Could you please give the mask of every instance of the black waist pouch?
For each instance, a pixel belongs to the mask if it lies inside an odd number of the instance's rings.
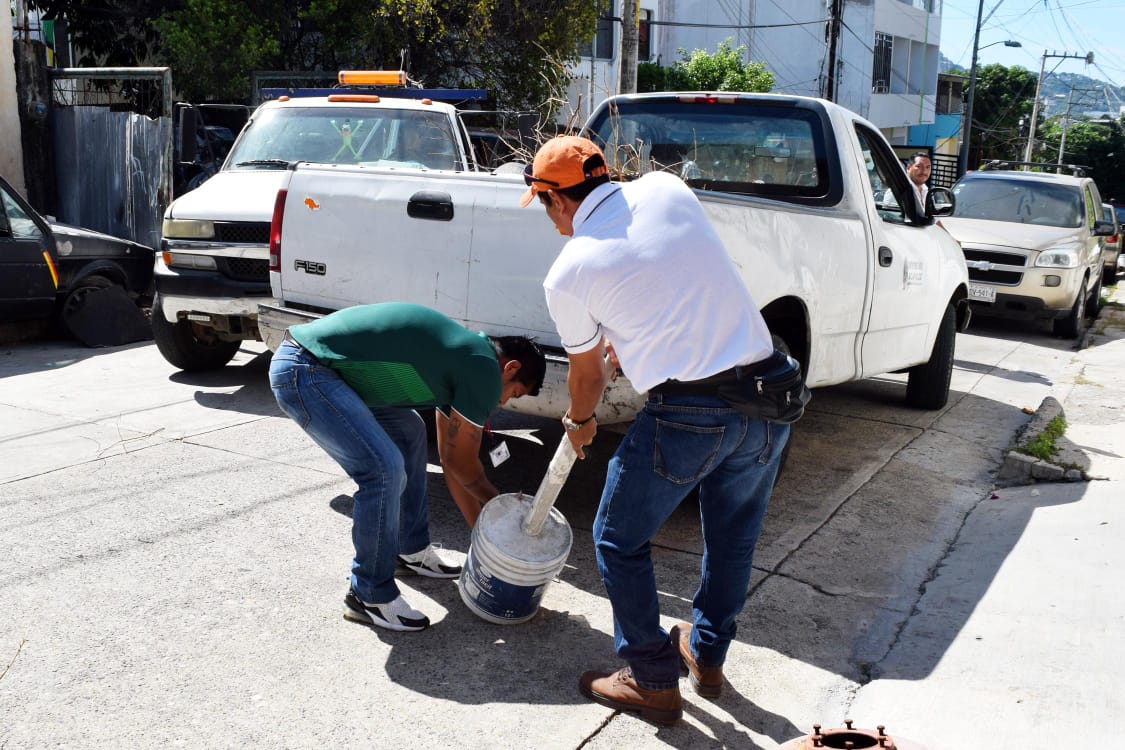
[[[746,415],[772,422],[789,424],[798,420],[803,414],[806,405],[811,398],[811,393],[805,385],[799,362],[776,349],[769,358],[753,365],[738,380],[718,386],[718,395],[733,408]]]

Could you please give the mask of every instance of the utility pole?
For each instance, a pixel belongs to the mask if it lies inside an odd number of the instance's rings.
[[[1048,57],[1063,58],[1084,59],[1088,65],[1093,63],[1094,53],[1089,51],[1086,55],[1065,53],[1061,54],[1049,54],[1044,50],[1035,96],[1031,118],[1028,141],[1026,147],[1024,161],[1031,162],[1040,103],[1040,98],[1045,68],[1045,62]]]
[[[1071,88],[1068,95],[1067,105],[1065,113],[1062,121],[1060,145],[1057,163],[1060,167],[1063,163],[1068,123],[1070,115],[1073,97],[1074,89]]]
[[[1060,167],[1063,164],[1066,139],[1073,99],[1073,95],[1077,90],[1079,94],[1083,94],[1099,90],[1096,88],[1082,88],[1076,89],[1072,87],[1069,92],[1066,110],[1062,120],[1060,144],[1057,163]]]
[[[958,164],[957,177],[962,176],[967,170],[970,145],[971,127],[976,84],[981,22],[984,0],[979,0],[974,37],[968,92],[965,106],[963,111],[961,140],[958,158]]]
[[[622,0],[622,29],[618,79],[618,94],[630,94],[636,92],[637,78],[637,63],[639,40],[639,0]]]
[[[836,101],[836,85],[837,51],[842,11],[843,0],[832,0],[830,8],[830,16],[827,29],[828,43],[828,58],[823,97],[830,101]]]

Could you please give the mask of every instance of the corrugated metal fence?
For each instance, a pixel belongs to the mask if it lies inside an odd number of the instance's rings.
[[[171,81],[169,68],[67,68],[52,70],[52,122],[58,195],[58,220],[126,238],[159,249],[163,211],[171,199],[172,120]]]

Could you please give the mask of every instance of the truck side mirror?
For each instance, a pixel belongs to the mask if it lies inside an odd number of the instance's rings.
[[[925,209],[927,216],[931,217],[952,216],[955,206],[955,198],[952,192],[948,188],[942,187],[933,187],[927,193]]]

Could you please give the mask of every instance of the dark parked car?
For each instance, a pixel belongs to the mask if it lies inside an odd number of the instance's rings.
[[[1103,204],[1103,220],[1114,223],[1114,233],[1104,239],[1103,252],[1103,284],[1110,285],[1116,283],[1117,270],[1119,265],[1123,248],[1123,238],[1122,227],[1115,207],[1109,204]]]
[[[124,343],[141,339],[130,333],[133,323],[130,317],[140,317],[138,306],[150,303],[154,262],[154,249],[134,242],[85,229],[52,222],[36,211],[0,176],[0,323],[10,324],[32,321],[58,321],[67,332],[87,343]]]

